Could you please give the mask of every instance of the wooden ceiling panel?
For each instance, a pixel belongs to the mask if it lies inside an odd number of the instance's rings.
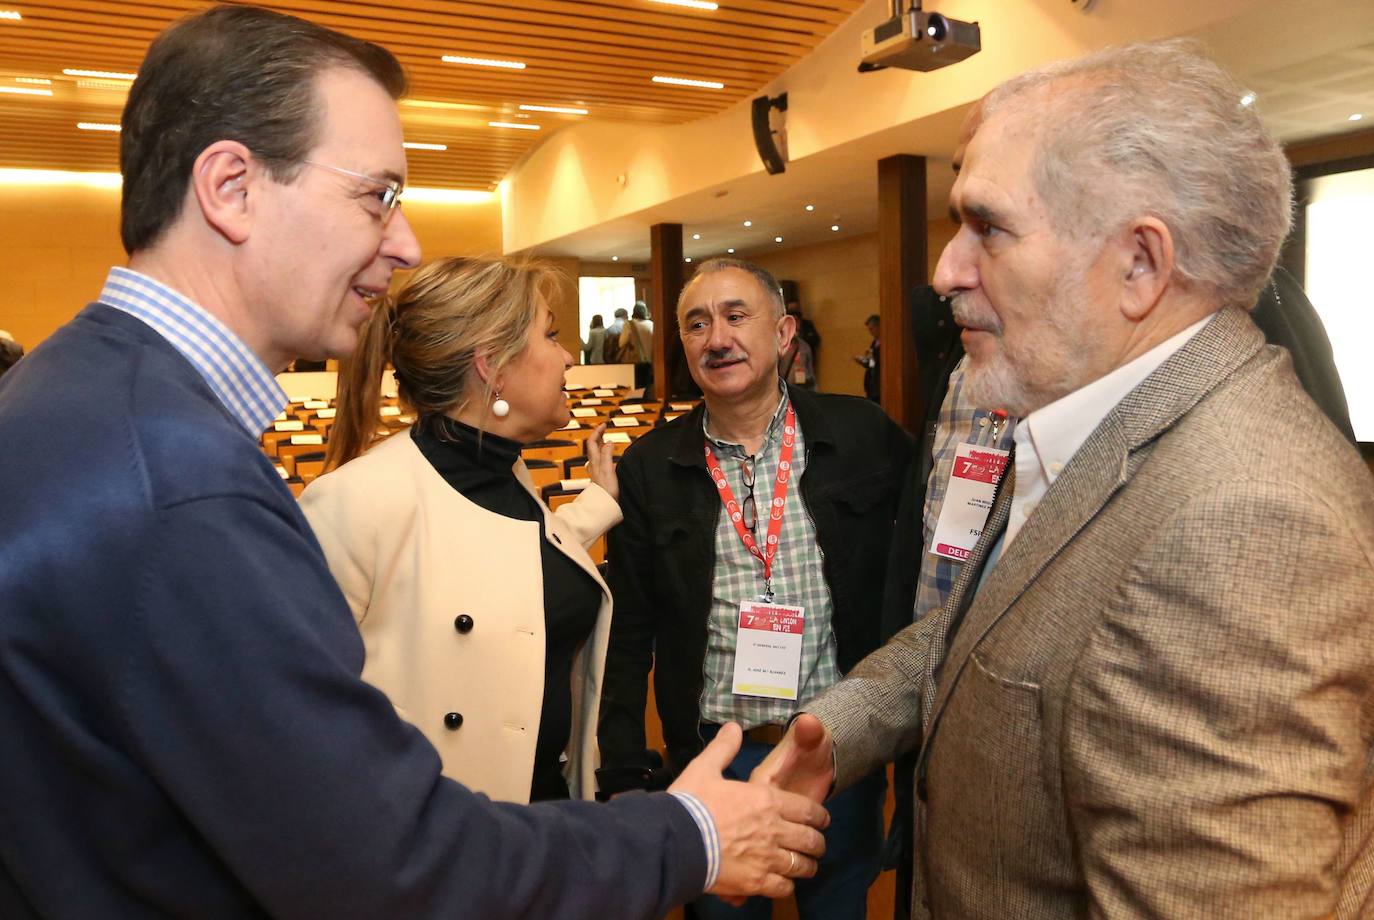
[[[587,107],[587,118],[662,124],[682,123],[716,113],[754,93],[826,38],[863,0],[721,0],[717,11],[702,11],[643,0],[387,0],[262,0],[262,4],[383,44],[397,55],[411,76],[411,95],[401,111],[408,140],[449,145],[447,151],[410,151],[410,183],[445,188],[494,188],[516,163],[547,136],[581,116],[518,112],[521,104]],[[63,68],[134,72],[152,38],[175,18],[210,5],[200,0],[0,0],[0,8],[20,10],[21,21],[0,20],[0,87],[51,89],[52,97],[0,93],[0,166],[111,171],[117,170],[117,134],[76,130],[77,121],[116,122],[127,92],[62,75]],[[447,64],[439,59],[446,54],[523,61],[528,67],[520,71]],[[655,74],[724,82],[722,90],[666,86],[650,81]],[[518,121],[540,124],[539,132],[488,127],[488,121]],[[53,82],[40,88],[15,78],[44,78]]]

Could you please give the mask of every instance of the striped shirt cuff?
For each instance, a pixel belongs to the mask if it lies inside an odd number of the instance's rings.
[[[721,849],[719,836],[714,819],[704,804],[695,796],[684,792],[670,791],[670,795],[674,796],[686,809],[696,823],[701,833],[707,859],[707,871],[703,890],[708,891],[715,885],[721,868]]]

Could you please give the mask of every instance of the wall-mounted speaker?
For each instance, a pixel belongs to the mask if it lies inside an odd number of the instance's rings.
[[[771,113],[774,109],[781,114],[787,112],[787,94],[783,93],[775,97],[759,96],[752,101],[752,127],[755,146],[768,174],[778,174],[784,172],[786,167],[786,153],[785,129],[781,125],[775,131],[771,125]]]

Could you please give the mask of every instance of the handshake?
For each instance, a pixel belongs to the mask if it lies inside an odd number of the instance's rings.
[[[703,752],[690,762],[668,790],[692,794],[706,806],[715,821],[720,843],[720,872],[710,892],[733,902],[756,894],[778,899],[793,893],[793,879],[813,876],[826,846],[821,832],[829,823],[829,815],[819,803],[828,796],[833,780],[832,747],[828,732],[815,717],[804,713],[796,719],[784,738],[751,775],[747,783],[724,779],[722,774],[739,749],[743,733],[735,723],[724,726]]]

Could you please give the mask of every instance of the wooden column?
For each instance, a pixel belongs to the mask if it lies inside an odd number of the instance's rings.
[[[683,237],[682,224],[653,224],[650,229],[651,237],[650,271],[651,281],[649,306],[654,324],[653,349],[653,371],[656,396],[665,400],[674,395],[672,383],[683,373],[684,354],[680,338],[676,308],[677,300],[683,285]]]
[[[917,362],[910,309],[910,293],[917,286],[927,283],[926,162],[924,156],[896,155],[878,161],[879,314],[881,319],[881,403],[891,417],[909,431],[919,434],[923,418]]]

